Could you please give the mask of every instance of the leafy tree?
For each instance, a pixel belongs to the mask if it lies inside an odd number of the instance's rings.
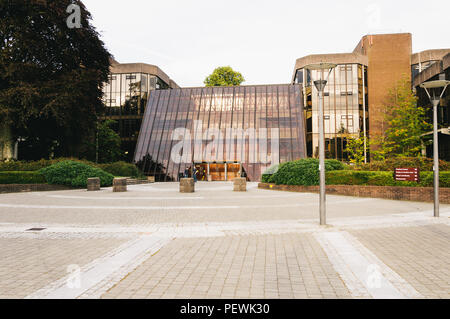
[[[91,16],[81,1],[55,0],[51,1],[39,0],[21,0],[9,1],[1,0],[0,5],[0,123],[11,132],[11,140],[23,139],[27,145],[23,159],[47,158],[54,156],[79,156],[85,141],[95,136],[97,118],[105,110],[102,101],[102,84],[108,80],[110,56],[94,27],[90,24]],[[70,14],[65,11],[71,3],[79,5],[81,27],[69,28],[67,21]]]
[[[350,163],[352,163],[358,165],[364,162],[364,136],[360,136],[356,138],[348,137],[345,151],[347,152]]]
[[[121,143],[121,139],[119,135],[114,131],[113,127],[116,123],[116,121],[110,120],[106,120],[99,123],[97,127],[98,131],[97,135],[98,143],[98,148],[95,146],[98,151],[98,163],[110,163],[118,161],[122,159]]]
[[[224,67],[219,67],[214,70],[212,74],[205,79],[204,83],[207,87],[222,86],[239,86],[245,80],[241,73],[234,71],[229,65]]]
[[[371,145],[381,145],[378,148],[374,147],[371,152],[376,160],[383,160],[390,157],[420,157],[423,145],[427,143],[423,141],[422,135],[432,129],[432,126],[426,122],[425,109],[417,105],[418,99],[411,89],[410,82],[404,78],[399,81],[397,86],[390,91],[388,102],[385,107],[385,119],[387,124],[387,128],[382,136],[376,137],[371,143]]]

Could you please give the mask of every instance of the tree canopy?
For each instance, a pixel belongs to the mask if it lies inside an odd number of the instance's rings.
[[[241,73],[234,71],[229,65],[224,67],[219,67],[214,70],[212,74],[207,77],[204,82],[207,87],[222,86],[239,86],[245,80]]]
[[[87,140],[95,138],[97,117],[105,110],[102,100],[102,84],[108,81],[109,68],[111,56],[105,47],[94,27],[90,24],[91,16],[81,1],[55,0],[51,1],[39,0],[17,0],[13,1],[0,1],[0,121],[10,127],[13,138],[27,141],[28,147],[36,149],[29,156],[39,158],[51,156],[79,156]],[[68,20],[71,14],[67,7],[72,4],[80,7],[80,28],[69,25]]]
[[[432,126],[426,122],[426,116],[424,108],[417,105],[418,99],[411,89],[410,81],[404,78],[390,91],[388,101],[385,106],[385,119],[387,124],[387,128],[382,136],[376,138],[371,141],[371,145],[379,145],[371,151],[376,160],[383,160],[390,157],[420,157],[423,145],[428,143],[424,141],[422,135],[432,129]]]

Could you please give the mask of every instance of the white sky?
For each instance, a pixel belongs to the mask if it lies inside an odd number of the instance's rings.
[[[438,48],[450,48],[450,29],[448,17],[450,10],[450,1],[446,0],[337,0],[277,0],[224,0],[82,0],[93,16],[93,23],[109,50],[120,63],[141,62],[157,65],[181,86],[203,86],[203,81],[216,67],[229,65],[243,74],[247,84],[274,84],[290,82],[296,58],[311,54],[351,52],[364,34],[410,32],[413,36],[413,52]]]

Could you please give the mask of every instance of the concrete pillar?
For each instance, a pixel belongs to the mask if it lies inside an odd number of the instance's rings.
[[[87,181],[87,191],[99,191],[100,189],[100,178],[96,177],[94,178],[88,178]]]
[[[126,192],[127,190],[127,178],[114,178],[113,183],[113,192]]]
[[[241,177],[239,178],[235,178],[233,182],[234,184],[234,188],[233,190],[237,192],[246,192],[246,178]]]
[[[195,191],[195,186],[194,179],[192,178],[182,178],[180,181],[180,193],[194,193]]]

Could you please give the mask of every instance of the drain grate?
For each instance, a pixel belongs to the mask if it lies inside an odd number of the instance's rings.
[[[45,228],[31,228],[29,229],[25,230],[27,231],[41,231],[47,229]]]

